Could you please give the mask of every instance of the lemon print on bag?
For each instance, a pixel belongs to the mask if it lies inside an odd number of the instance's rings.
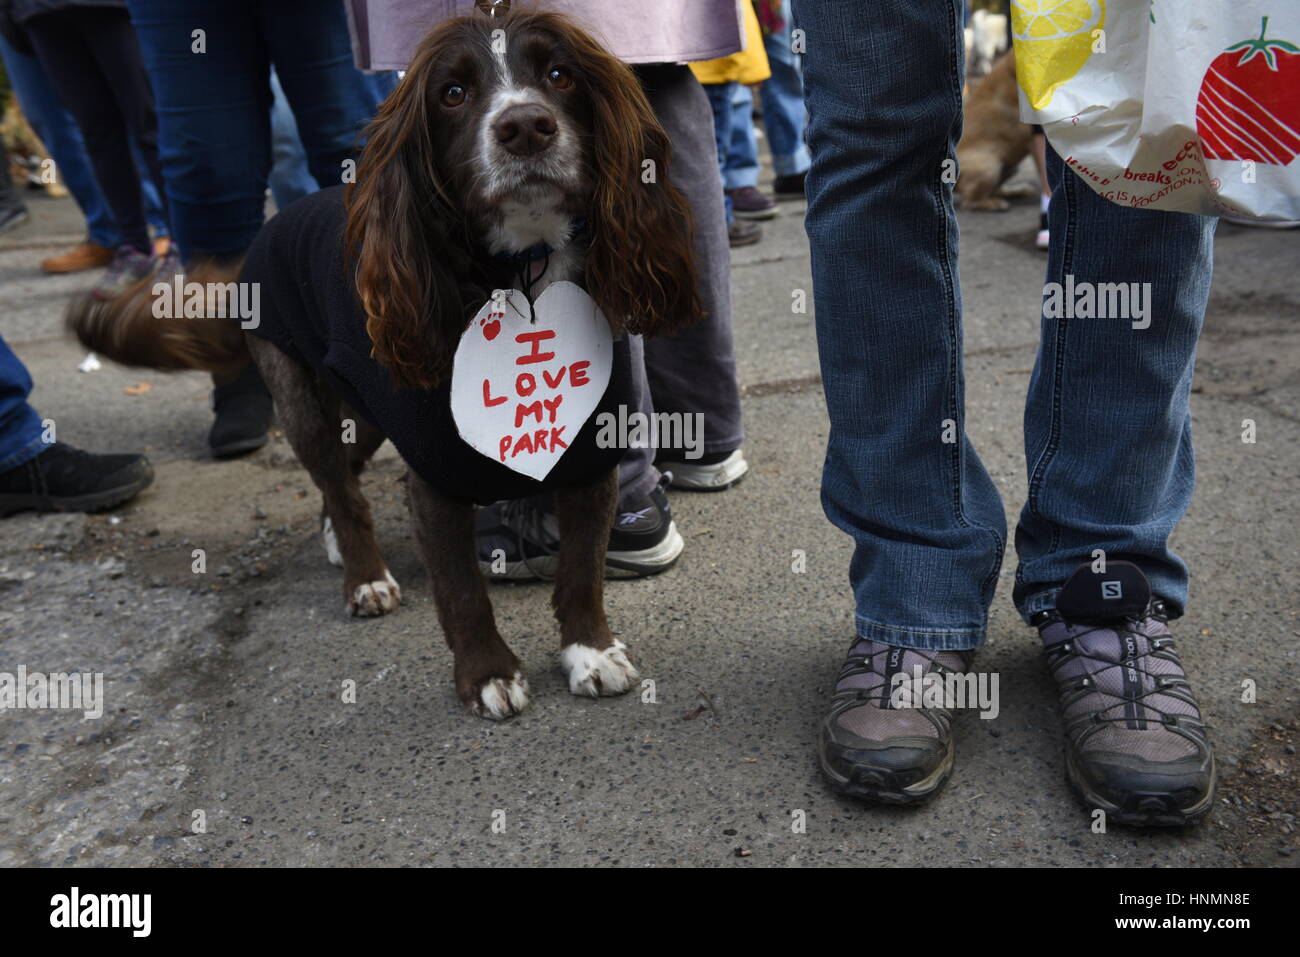
[[[1033,109],[1041,109],[1049,104],[1056,89],[1078,73],[1092,54],[1093,31],[1104,26],[1105,14],[1104,0],[1011,0],[1011,26],[1014,40],[1018,81]]]

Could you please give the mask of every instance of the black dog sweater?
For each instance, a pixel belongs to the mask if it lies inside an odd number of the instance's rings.
[[[354,410],[382,431],[419,476],[449,497],[481,504],[530,496],[556,488],[588,484],[619,464],[623,449],[598,447],[596,418],[602,411],[618,415],[619,404],[635,408],[627,338],[614,341],[610,381],[596,409],[575,436],[564,437],[569,446],[542,482],[519,473],[475,450],[460,437],[450,407],[450,381],[433,390],[398,389],[372,355],[364,315],[355,289],[352,267],[345,262],[343,187],[337,185],[301,199],[271,219],[256,236],[243,265],[240,282],[260,283],[258,325],[246,330],[273,343],[297,361],[311,369]]]

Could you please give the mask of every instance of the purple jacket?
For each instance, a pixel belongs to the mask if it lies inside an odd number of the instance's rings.
[[[628,63],[683,62],[713,59],[736,52],[744,48],[743,24],[739,4],[750,0],[551,0],[514,0],[515,8],[534,7],[569,14],[616,55]],[[467,14],[482,15],[471,0],[346,0],[353,32],[354,56],[358,67],[365,70],[406,69],[415,46],[433,25],[450,17]]]

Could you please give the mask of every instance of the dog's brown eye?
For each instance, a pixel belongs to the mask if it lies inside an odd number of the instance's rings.
[[[548,80],[553,87],[560,90],[567,89],[573,85],[573,78],[569,72],[561,68],[553,68],[547,75]]]
[[[458,84],[452,84],[444,89],[441,99],[444,105],[451,106],[459,106],[465,101],[466,95],[466,90]]]

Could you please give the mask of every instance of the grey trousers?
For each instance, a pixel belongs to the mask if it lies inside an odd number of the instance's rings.
[[[742,445],[743,431],[732,337],[730,282],[730,253],[711,107],[704,91],[689,69],[682,65],[657,64],[635,68],[648,97],[672,144],[671,180],[685,195],[695,215],[694,247],[699,271],[700,296],[707,318],[676,335],[644,341],[633,335],[630,343],[639,412],[703,414],[705,454],[730,451]],[[655,449],[630,449],[620,465],[620,502],[642,497],[659,481],[660,474],[654,465]]]

